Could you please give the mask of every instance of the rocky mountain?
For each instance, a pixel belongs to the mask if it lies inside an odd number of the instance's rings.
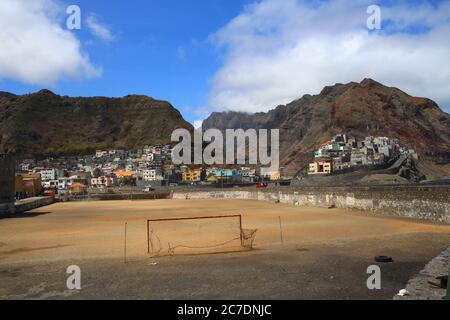
[[[70,155],[75,155],[91,153],[98,148],[120,148],[133,149],[147,144],[164,143],[169,143],[171,134],[174,129],[181,128],[193,130],[192,126],[184,120],[181,114],[168,102],[155,100],[146,96],[132,95],[121,98],[94,97],[90,98],[74,98],[57,95],[47,90],[42,90],[36,93],[25,95],[16,95],[0,91],[0,149],[14,151],[19,157]]]
[[[287,174],[293,175],[306,166],[313,158],[312,151],[339,133],[345,133],[357,138],[363,138],[367,136],[385,136],[393,138],[399,138],[402,144],[415,149],[426,159],[437,160],[437,156],[441,158],[450,159],[450,115],[441,110],[435,102],[425,98],[412,97],[399,89],[385,86],[371,79],[366,79],[359,83],[337,84],[333,86],[325,87],[319,95],[307,95],[286,105],[280,106],[266,113],[251,114],[236,112],[213,113],[203,124],[203,128],[232,129],[240,128],[245,129],[253,128],[258,129],[280,129],[280,161]]]

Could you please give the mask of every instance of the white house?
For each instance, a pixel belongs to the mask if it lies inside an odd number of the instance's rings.
[[[163,180],[163,178],[160,170],[152,169],[146,169],[148,170],[143,170],[143,180],[147,182],[152,181],[159,181]]]
[[[96,156],[97,158],[101,158],[108,155],[108,151],[98,150],[96,150]]]
[[[57,178],[56,170],[54,169],[45,169],[40,171],[41,176],[41,180],[44,181],[56,180]]]
[[[57,180],[48,180],[46,181],[42,181],[42,187],[45,189],[51,189],[58,188],[58,185],[59,181]]]
[[[103,177],[96,178],[92,178],[91,181],[91,186],[94,188],[101,188],[112,187],[114,183],[114,179],[111,177],[101,176]]]

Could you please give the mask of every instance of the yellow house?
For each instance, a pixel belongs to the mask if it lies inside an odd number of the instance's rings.
[[[18,192],[24,192],[26,193],[28,197],[32,197],[36,196],[40,194],[42,190],[41,181],[41,177],[40,173],[28,173],[24,174],[16,175],[15,186]]]
[[[17,193],[21,193],[25,192],[24,186],[23,183],[23,176],[19,174],[15,176],[15,192]]]
[[[199,168],[195,169],[189,169],[183,172],[182,175],[182,182],[186,183],[191,182],[200,182],[202,179],[202,175],[204,171],[203,168]]]
[[[281,180],[281,175],[280,171],[273,171],[275,172],[270,172],[270,180],[273,181]]]
[[[313,163],[309,164],[309,168],[308,173],[313,175],[316,174],[331,174],[333,170],[332,161],[330,160],[320,160]]]
[[[207,177],[207,181],[211,183],[216,183],[220,180],[213,174],[212,174]]]
[[[317,174],[318,172],[318,164],[315,162],[309,164],[309,168],[308,173],[311,174]]]
[[[278,169],[278,171],[261,171],[261,175],[266,179],[270,179],[270,181],[276,181],[281,180],[281,173]]]

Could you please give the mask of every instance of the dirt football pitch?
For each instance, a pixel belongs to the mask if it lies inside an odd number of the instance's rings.
[[[55,204],[20,215],[0,219],[0,299],[390,299],[433,258],[450,245],[450,226],[428,223],[412,220],[379,216],[339,209],[310,208],[264,202],[236,200],[158,200],[151,201],[72,202]],[[248,230],[257,230],[252,250],[242,248],[238,220],[232,219],[163,222],[150,224],[152,242],[148,242],[148,220],[172,218],[219,216],[242,215],[242,228]],[[382,290],[369,290],[366,285],[368,266],[378,264],[382,271]],[[68,290],[66,268],[75,264],[81,268],[81,290]],[[393,256],[394,263],[381,264],[374,261],[376,255]],[[148,253],[151,244],[152,252]]]

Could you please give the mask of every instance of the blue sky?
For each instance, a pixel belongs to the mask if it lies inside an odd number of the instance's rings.
[[[198,0],[190,1],[168,0],[93,1],[87,0],[80,1],[72,0],[69,4],[76,4],[81,8],[82,20],[92,13],[98,22],[103,24],[110,30],[114,37],[113,41],[103,41],[94,37],[82,21],[82,30],[73,30],[82,43],[84,52],[88,54],[93,65],[102,67],[102,75],[98,78],[83,80],[64,79],[52,85],[32,85],[18,81],[4,79],[0,82],[1,90],[22,94],[39,90],[46,87],[59,94],[73,96],[123,96],[129,94],[144,94],[159,99],[168,100],[181,111],[190,122],[197,119],[193,109],[206,105],[206,96],[209,80],[220,66],[221,55],[208,40],[209,35],[219,29],[239,13],[248,1],[242,0]]]
[[[401,88],[410,94],[432,98],[448,111],[450,104],[450,68],[447,60],[450,55],[450,1],[378,1],[382,14],[382,30],[370,31],[366,30],[367,8],[374,1],[266,0],[133,0],[128,1],[84,0],[36,0],[31,3],[26,0],[1,0],[0,6],[0,40],[9,50],[0,51],[0,90],[21,94],[47,88],[59,94],[73,96],[122,96],[130,94],[142,94],[169,101],[191,122],[203,119],[212,111],[235,110],[252,112],[265,111],[279,104],[289,102],[307,93],[316,95],[325,85],[355,81],[370,77],[383,83]],[[82,29],[69,31],[65,28],[66,8],[73,3],[81,8]]]

